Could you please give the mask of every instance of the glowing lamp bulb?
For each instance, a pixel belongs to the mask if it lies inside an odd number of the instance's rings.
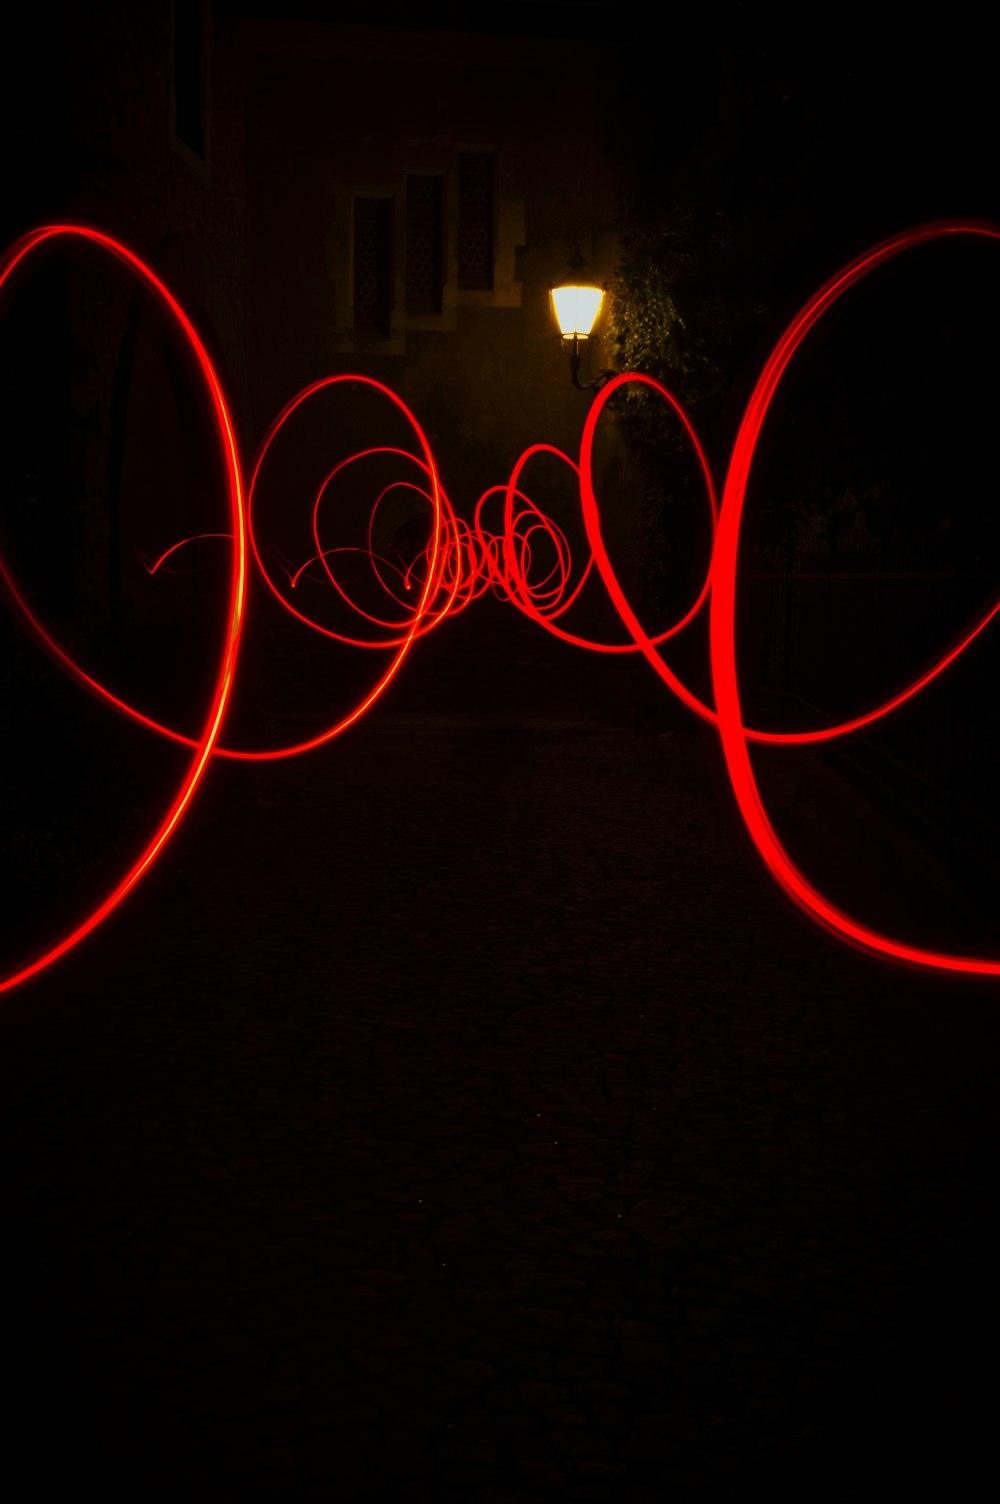
[[[563,285],[552,289],[551,293],[555,314],[563,339],[585,339],[589,337],[596,321],[603,301],[603,291],[595,286]]]

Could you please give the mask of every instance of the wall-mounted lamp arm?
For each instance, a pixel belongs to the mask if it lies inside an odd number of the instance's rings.
[[[569,359],[572,384],[577,390],[599,392],[608,381],[618,374],[615,370],[605,368],[590,382],[584,383],[580,381],[579,376],[581,361],[579,350],[579,339],[575,334],[569,347]]]

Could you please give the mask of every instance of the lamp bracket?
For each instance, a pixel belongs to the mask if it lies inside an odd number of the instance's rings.
[[[614,369],[603,368],[597,377],[586,383],[580,382],[579,375],[581,362],[578,337],[574,336],[569,351],[569,359],[572,385],[578,390],[598,392],[614,377],[618,374]],[[608,405],[613,406],[613,398]]]

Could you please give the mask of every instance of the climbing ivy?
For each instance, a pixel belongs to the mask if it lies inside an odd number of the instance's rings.
[[[722,217],[694,208],[676,207],[668,213],[636,215],[622,230],[618,262],[608,287],[609,325],[618,370],[638,371],[657,379],[680,400],[704,443],[714,470],[719,467],[732,387],[728,369],[736,316],[728,290],[727,256],[730,231]],[[654,612],[688,588],[688,560],[699,553],[694,540],[705,519],[701,480],[682,427],[668,404],[638,383],[629,387],[616,409],[622,437],[637,466],[642,486],[640,517],[644,594]]]

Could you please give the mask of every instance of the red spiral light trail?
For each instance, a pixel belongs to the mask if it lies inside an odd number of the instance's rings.
[[[174,544],[154,562],[140,555],[152,575],[180,550],[203,540],[226,538],[232,544],[228,624],[209,716],[200,737],[192,739],[142,713],[84,671],[32,611],[1,557],[0,577],[34,633],[66,671],[121,714],[193,751],[188,773],[151,839],[110,893],[66,936],[0,981],[0,992],[16,987],[68,952],[107,917],[158,858],[179,825],[212,756],[245,761],[267,761],[299,755],[333,740],[367,713],[394,679],[417,638],[439,627],[488,590],[506,600],[546,631],[568,644],[608,654],[641,652],[662,681],[691,711],[718,729],[727,771],[742,819],[771,876],[801,911],[841,940],[881,957],[931,970],[999,975],[1000,960],[953,955],[899,942],[866,926],[828,900],[793,862],[771,824],[750,765],[749,744],[794,746],[828,741],[878,721],[912,698],[958,658],[1000,611],[999,599],[954,646],[894,697],[850,720],[804,732],[772,732],[744,724],[735,658],[735,592],[741,521],[751,467],[765,418],[787,368],[808,333],[848,290],[875,268],[909,248],[945,237],[973,234],[1000,241],[1000,229],[974,223],[929,224],[893,237],[851,262],[824,285],[792,321],[766,363],[746,409],[735,443],[720,507],[704,449],[682,404],[660,382],[634,372],[616,376],[597,394],[584,425],[578,462],[549,444],[531,445],[517,460],[506,483],[489,488],[477,501],[471,526],[459,517],[445,493],[425,434],[408,406],[388,386],[363,375],[332,375],[313,382],[285,404],[266,432],[251,466],[245,501],[238,453],[221,386],[199,336],[167,288],[133,252],[100,231],[72,225],[47,226],[23,238],[0,259],[0,293],[18,264],[44,241],[58,236],[83,237],[118,257],[152,290],[195,352],[225,461],[231,532],[202,534]],[[683,427],[701,472],[713,528],[712,556],[696,599],[672,626],[648,636],[619,581],[604,545],[593,475],[593,447],[600,417],[615,392],[631,383],[641,383],[665,401]],[[356,706],[316,736],[286,746],[248,749],[223,746],[220,738],[233,680],[244,609],[247,546],[274,599],[303,626],[347,645],[391,652],[390,664]],[[253,514],[257,487],[276,439],[294,414],[322,392],[355,384],[371,389],[400,411],[412,429],[417,450],[381,446],[358,451],[331,468],[314,496],[310,521],[314,553],[295,567],[278,556],[289,590],[280,589],[257,540]],[[393,456],[417,475],[381,486],[369,513],[365,548],[324,545],[320,524],[347,469],[374,457]],[[576,474],[589,556],[576,575],[566,535],[525,492],[521,476],[530,462],[541,454],[552,455]],[[410,561],[381,558],[374,548],[376,517],[388,494],[399,489],[411,491],[429,510],[429,542]],[[659,648],[691,625],[710,599],[709,629],[714,707],[700,700],[667,665]],[[560,624],[596,571],[627,632],[625,643],[595,642]],[[306,579],[328,586],[337,603],[365,621],[364,637],[337,631],[317,620],[289,598]],[[364,608],[338,572],[346,557],[362,561],[389,603],[381,615]],[[490,533],[484,523],[487,504],[501,497],[503,506],[502,532]],[[412,608],[404,596],[417,588]]]
[[[0,260],[0,295],[17,267],[42,243],[61,236],[81,238],[103,248],[119,259],[152,291],[191,347],[199,367],[225,465],[232,537],[228,618],[215,686],[207,719],[199,740],[190,744],[195,752],[180,786],[150,840],[117,883],[66,936],[0,980],[0,992],[9,991],[40,972],[78,944],[112,912],[158,859],[181,822],[214,752],[232,690],[243,619],[246,585],[246,535],[241,471],[233,429],[222,388],[207,351],[186,314],[163,283],[144,262],[114,238],[87,227],[67,224],[44,227],[21,238]],[[37,620],[31,617],[38,632],[68,668],[71,661]],[[3,577],[24,612],[28,609],[1,559]],[[72,665],[79,678],[88,679],[84,672]]]
[[[969,234],[1000,240],[999,229],[981,224],[942,223],[925,226],[894,236],[855,259],[822,287],[791,322],[766,363],[749,402],[736,439],[728,473],[713,558],[710,621],[711,662],[719,731],[729,777],[744,821],[758,851],[777,883],[797,906],[833,934],[873,954],[934,970],[1000,976],[1000,960],[959,956],[905,944],[866,927],[834,905],[812,885],[791,858],[774,831],[751,768],[747,732],[743,724],[735,656],[735,598],[739,532],[752,462],[763,424],[784,373],[808,333],[852,286],[880,265],[909,249],[940,238]],[[888,713],[955,658],[997,612],[999,602],[957,648],[912,686],[866,719]],[[864,718],[842,728],[845,732],[864,722]]]

